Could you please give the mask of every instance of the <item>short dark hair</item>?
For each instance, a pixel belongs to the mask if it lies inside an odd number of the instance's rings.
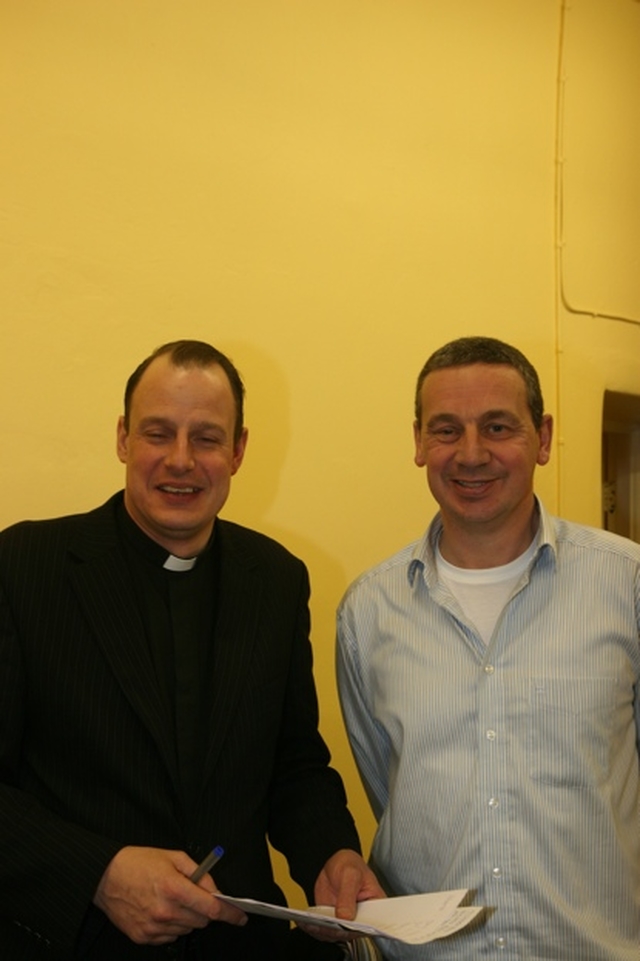
[[[491,337],[474,336],[460,338],[446,344],[434,352],[425,363],[418,377],[415,396],[415,417],[419,427],[421,422],[421,392],[425,377],[434,371],[454,367],[478,364],[499,364],[513,367],[522,377],[525,384],[528,405],[535,428],[539,430],[542,425],[544,405],[538,374],[533,366],[521,351],[505,342]]]
[[[162,355],[169,355],[172,364],[177,367],[189,367],[193,366],[203,368],[218,366],[222,368],[229,380],[234,399],[236,412],[234,432],[234,444],[240,440],[244,425],[244,401],[245,389],[240,374],[230,359],[222,352],[205,342],[197,340],[177,340],[160,346],[139,364],[127,381],[124,397],[124,427],[128,431],[133,394],[144,373],[153,361]]]

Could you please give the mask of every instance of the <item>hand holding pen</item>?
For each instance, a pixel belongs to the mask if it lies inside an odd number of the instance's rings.
[[[113,858],[105,870],[94,895],[93,902],[109,919],[112,923],[136,943],[154,945],[166,944],[196,928],[202,928],[212,921],[243,925],[248,921],[245,913],[213,896],[216,890],[215,883],[203,865],[193,870],[193,861],[185,852],[147,847],[125,846]],[[204,861],[212,866],[211,858],[219,859],[221,853],[214,850]],[[203,873],[195,884],[191,879],[201,868]]]
[[[218,862],[224,853],[224,849],[220,846],[216,846],[204,859],[190,876],[189,880],[196,883]]]

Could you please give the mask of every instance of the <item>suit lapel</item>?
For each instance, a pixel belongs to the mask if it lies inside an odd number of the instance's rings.
[[[113,500],[85,517],[86,522],[76,535],[71,548],[75,560],[71,567],[71,583],[93,633],[130,704],[153,738],[179,793],[179,778],[175,754],[172,722],[160,693],[135,593],[127,573],[126,562],[118,541]],[[204,784],[213,772],[222,746],[234,721],[234,709],[242,693],[246,672],[257,639],[263,589],[256,557],[241,547],[232,526],[217,520],[216,533],[221,539],[221,560],[218,607],[213,643],[213,662],[209,700],[209,740],[203,775]]]
[[[70,574],[71,584],[88,622],[128,701],[154,739],[174,782],[178,785],[178,774],[173,745],[171,722],[159,690],[137,601],[117,537],[113,510],[110,503],[87,516],[92,520],[76,537],[71,550],[83,563],[73,563]]]

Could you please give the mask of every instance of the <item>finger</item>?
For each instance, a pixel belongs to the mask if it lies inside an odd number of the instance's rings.
[[[332,943],[349,941],[353,939],[353,934],[344,930],[338,926],[320,925],[305,922],[298,925],[303,931],[318,940]]]
[[[362,882],[361,873],[356,870],[346,870],[342,875],[336,897],[335,910],[336,917],[350,920],[354,918],[356,912],[357,902],[357,896],[360,891]]]
[[[237,907],[228,903],[221,899],[215,897],[215,892],[214,892],[212,908],[212,912],[209,916],[213,920],[221,921],[238,926],[244,926],[248,921],[248,917],[246,913]]]

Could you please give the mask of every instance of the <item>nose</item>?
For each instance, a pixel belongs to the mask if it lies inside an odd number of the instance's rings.
[[[191,444],[189,438],[178,435],[173,440],[166,452],[165,457],[165,464],[168,469],[182,473],[191,470],[194,465],[194,459]]]
[[[490,458],[490,453],[485,443],[481,432],[475,427],[470,427],[465,429],[457,443],[456,454],[456,459],[459,464],[466,466],[477,466],[487,463]]]

